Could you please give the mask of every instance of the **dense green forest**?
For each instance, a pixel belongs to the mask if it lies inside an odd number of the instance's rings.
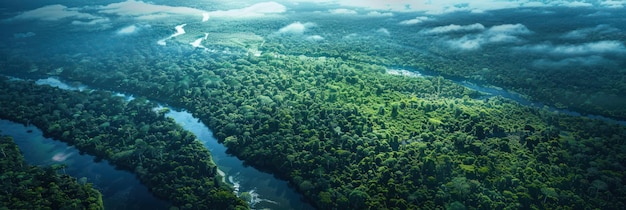
[[[501,24],[515,24],[532,17],[536,25],[524,22],[526,28],[544,36],[519,35],[519,40],[540,42],[547,37],[556,37],[576,28],[541,20],[552,15],[530,15],[511,10],[463,16],[441,16],[417,26],[399,25],[399,20],[415,19],[416,14],[400,14],[387,18],[360,16],[331,16],[310,9],[267,21],[263,20],[190,22],[185,27],[189,34],[170,39],[165,47],[153,43],[171,34],[161,29],[156,33],[110,38],[111,34],[88,36],[74,34],[73,40],[48,46],[49,36],[39,43],[51,50],[33,53],[24,48],[4,49],[0,53],[0,73],[35,78],[54,76],[71,83],[142,96],[130,102],[103,91],[70,92],[26,82],[2,80],[0,117],[38,126],[48,135],[71,143],[83,151],[109,160],[122,168],[135,172],[157,196],[171,200],[178,207],[191,209],[216,208],[245,208],[245,203],[220,184],[208,152],[187,132],[165,117],[148,99],[153,99],[187,110],[203,121],[230,152],[251,165],[286,179],[316,207],[324,209],[626,209],[626,127],[615,123],[566,115],[549,109],[524,106],[506,98],[489,96],[453,83],[450,78],[494,85],[522,93],[533,101],[545,103],[556,107],[626,120],[624,61],[618,60],[607,66],[579,66],[554,70],[532,69],[528,64],[545,57],[495,45],[483,45],[481,51],[450,50],[445,41],[463,38],[465,34],[426,34],[422,31],[439,25],[483,23],[485,28]],[[310,26],[298,34],[280,35],[276,31],[289,24],[304,20]],[[388,74],[390,68],[428,71],[433,76],[415,77]],[[188,44],[207,30],[213,30],[204,44],[209,50],[193,48]],[[589,41],[624,40],[623,33],[589,37]],[[561,18],[571,18],[586,9],[573,9]],[[321,34],[323,39],[311,42],[306,36]],[[113,40],[105,44],[94,43],[94,37]],[[66,40],[68,34],[60,34],[50,40]],[[553,46],[575,41],[553,41]],[[620,58],[618,53],[607,58]]]
[[[520,43],[547,42],[553,44],[552,48],[612,40],[622,43],[626,41],[623,33],[603,33],[591,34],[582,40],[560,39],[556,38],[573,30],[581,28],[581,24],[589,24],[585,18],[575,21],[583,14],[597,12],[586,8],[568,8],[555,13],[536,14],[516,9],[492,11],[488,14],[459,14],[455,13],[436,17],[422,16],[430,19],[418,25],[409,26],[398,24],[398,20],[415,18],[416,14],[399,14],[392,18],[379,18],[364,16],[342,16],[339,22],[335,16],[304,12],[291,15],[290,20],[306,20],[317,24],[317,27],[307,28],[307,34],[323,34],[326,40],[314,43],[303,41],[301,36],[269,36],[267,43],[276,43],[264,47],[283,54],[332,57],[367,63],[418,70],[451,78],[493,85],[524,94],[529,99],[560,108],[573,110],[583,113],[601,115],[618,119],[626,119],[626,87],[624,83],[626,76],[623,66],[626,64],[623,50],[604,56],[617,61],[599,65],[573,65],[560,68],[546,69],[532,65],[538,60],[555,59],[542,53],[526,52],[498,44],[485,44],[478,50],[466,50],[451,48],[446,41],[473,37],[463,33],[441,34],[429,34],[424,32],[431,28],[453,24],[459,26],[481,23],[487,30],[491,26],[505,24],[523,24],[529,33],[518,37]],[[244,26],[263,33],[269,28],[276,28],[275,22]],[[597,18],[595,24],[605,21],[612,23],[612,19]],[[608,24],[623,29],[623,23]],[[383,28],[388,34],[377,32]]]
[[[315,48],[301,46],[302,43],[297,40],[293,40],[281,47],[282,53],[289,53],[293,55],[303,54],[311,56],[324,56],[339,57],[386,66],[398,66],[404,68],[418,70],[451,78],[495,85],[524,94],[530,100],[543,102],[561,109],[568,109],[587,114],[596,114],[618,119],[626,119],[626,86],[621,85],[625,78],[623,70],[605,66],[597,68],[581,66],[573,69],[567,69],[555,71],[542,71],[530,69],[524,66],[541,57],[531,55],[521,56],[496,47],[488,47],[489,54],[455,52],[444,51],[438,47],[432,47],[439,53],[429,55],[422,52],[387,46],[376,45],[372,48],[361,45],[356,45],[352,42],[335,42]],[[427,40],[419,40],[420,44],[431,42]],[[485,62],[485,60],[494,60],[494,62]],[[589,74],[595,75],[590,79]],[[370,44],[368,39],[366,43]]]
[[[0,83],[0,118],[37,126],[47,136],[67,142],[82,151],[102,159],[106,159],[118,167],[135,173],[139,178],[156,196],[172,201],[174,206],[184,209],[248,209],[246,202],[237,198],[228,187],[221,183],[208,150],[189,132],[184,130],[171,119],[163,117],[166,110],[155,110],[156,104],[141,98],[127,102],[124,98],[105,91],[87,91],[79,92],[63,90],[54,87],[37,85],[32,82],[20,81],[12,81],[4,77]]]
[[[348,59],[323,57],[290,56],[271,51],[272,43],[267,43],[266,51],[261,57],[225,55],[207,57],[200,53],[174,55],[128,50],[124,57],[112,56],[105,59],[106,63],[71,64],[61,72],[51,72],[64,78],[106,89],[122,91],[160,100],[187,109],[204,121],[231,152],[252,165],[271,171],[290,181],[319,209],[414,209],[418,208],[431,209],[438,207],[492,209],[515,208],[598,208],[619,209],[625,207],[624,167],[626,130],[623,126],[581,117],[573,117],[521,105],[499,97],[484,98],[481,94],[458,85],[440,77],[404,77],[387,74],[385,67]],[[155,59],[140,59],[146,52]],[[114,158],[121,150],[110,153]],[[136,116],[151,116],[142,112]]]
[[[61,165],[55,165],[48,167],[42,167],[30,166],[26,163],[22,154],[12,138],[8,136],[0,136],[0,152],[2,156],[0,159],[0,189],[3,191],[0,194],[0,209],[82,209],[99,210],[104,209],[101,192],[93,188],[91,183],[80,183],[74,178],[68,175],[56,173],[65,166]]]

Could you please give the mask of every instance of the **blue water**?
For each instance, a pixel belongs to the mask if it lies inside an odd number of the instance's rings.
[[[561,113],[573,116],[583,116],[588,118],[601,120],[609,122],[618,123],[622,125],[626,125],[626,121],[621,120],[617,120],[602,116],[598,115],[586,115],[578,112],[565,109],[559,109],[555,107],[548,106],[542,103],[538,102],[534,102],[527,99],[520,94],[508,91],[501,88],[488,87],[479,85],[468,81],[455,81],[455,83],[462,85],[470,89],[489,94],[491,96],[501,96],[505,98],[510,99],[519,103],[526,106],[531,106],[539,108],[546,108],[550,111],[554,112]]]
[[[40,166],[49,166],[55,164],[65,164],[67,167],[63,170],[58,171],[58,173],[65,173],[76,178],[81,182],[93,183],[94,187],[103,193],[103,201],[106,209],[169,209],[169,203],[153,196],[144,185],[141,184],[134,174],[116,169],[106,161],[102,161],[96,162],[93,156],[81,154],[77,149],[62,142],[49,138],[44,138],[41,130],[31,125],[27,126],[6,120],[0,120],[0,134],[5,135],[12,136],[25,158],[28,164]]]
[[[550,7],[546,9],[527,7],[519,11],[505,10],[497,13],[479,8],[470,12],[485,17],[481,19],[470,18],[450,19],[454,17],[428,14],[427,20],[415,25],[401,25],[401,21],[415,18],[419,14],[396,12],[391,16],[368,19],[364,25],[349,21],[353,18],[324,20],[324,14],[328,5],[318,8],[309,8],[314,4],[286,4],[286,12],[279,12],[278,21],[241,23],[248,20],[231,17],[233,21],[212,16],[206,23],[199,11],[188,14],[167,14],[159,9],[165,7],[167,11],[173,12],[176,6],[187,6],[212,12],[220,10],[241,9],[250,4],[238,2],[186,2],[150,1],[155,7],[144,7],[144,11],[133,8],[121,8],[120,12],[107,13],[102,9],[114,1],[83,2],[63,0],[53,3],[38,1],[7,1],[0,3],[0,24],[4,27],[0,32],[0,49],[6,58],[5,66],[12,71],[11,65],[15,65],[16,74],[32,74],[45,72],[51,75],[61,75],[62,69],[81,68],[114,72],[121,68],[135,69],[134,64],[145,65],[149,68],[164,68],[157,63],[188,64],[186,60],[164,59],[169,55],[185,58],[189,55],[191,63],[204,61],[198,56],[209,55],[224,55],[233,52],[257,52],[258,48],[278,33],[281,28],[292,21],[311,22],[313,26],[295,35],[304,38],[310,35],[320,35],[327,39],[322,44],[333,44],[333,37],[343,37],[352,34],[367,42],[374,39],[389,40],[388,47],[422,54],[438,59],[447,59],[447,55],[458,53],[439,53],[440,50],[460,51],[456,48],[450,48],[450,44],[466,39],[479,42],[489,36],[488,29],[480,33],[473,32],[445,34],[429,37],[419,32],[448,24],[467,25],[478,23],[484,24],[487,28],[493,25],[522,23],[536,33],[511,37],[521,41],[508,43],[483,43],[484,50],[491,44],[515,52],[518,47],[542,46],[547,42],[553,47],[584,46],[585,40],[560,40],[559,35],[577,29],[596,26],[599,22],[619,29],[619,33],[601,34],[594,38],[623,41],[624,22],[620,10],[576,10],[562,12]],[[167,114],[189,130],[195,133],[211,152],[214,160],[224,175],[224,182],[234,186],[236,194],[249,193],[254,198],[251,202],[254,208],[289,209],[307,209],[311,207],[300,200],[300,195],[289,188],[286,182],[247,166],[240,160],[226,153],[226,148],[214,139],[210,130],[187,112],[173,111]],[[526,106],[545,108],[549,111],[619,123],[626,126],[626,121],[617,121],[602,116],[586,115],[572,111],[545,106],[542,102],[529,100],[521,95],[485,84],[477,84],[457,78],[446,78],[462,86],[485,93],[486,98],[498,96],[512,100]],[[552,56],[537,53],[535,61],[544,61],[542,66],[533,66],[534,62],[528,62],[527,68],[551,71],[560,69],[544,69],[548,64],[557,65],[563,63],[570,67],[582,58],[601,58],[609,64],[622,65],[624,50],[620,48],[617,52],[600,53],[588,52],[581,54]],[[43,143],[31,147],[32,151],[41,150],[46,151],[32,160],[49,161],[53,157],[69,160],[80,156],[66,145],[54,146]],[[50,4],[61,4],[69,8],[25,19],[9,20],[20,14]],[[238,38],[244,46],[234,47],[232,43],[211,41],[221,33],[229,34],[225,36]],[[109,195],[119,199],[136,196],[134,192],[120,186],[118,191],[105,195],[105,203]],[[391,34],[368,37],[381,27],[386,27]],[[76,171],[92,168],[93,159],[87,159]],[[88,177],[88,181],[106,179],[117,180],[116,176],[101,176]],[[418,1],[406,3],[389,1],[384,4],[400,4],[406,9]],[[245,42],[240,33],[251,33],[258,37],[244,37],[253,41]],[[448,7],[462,9],[471,4],[456,4]],[[178,33],[175,26],[185,26],[186,34]],[[138,28],[127,33],[118,33],[130,26]],[[358,16],[366,16],[366,9],[357,9]],[[69,16],[56,20],[49,18],[64,14]],[[426,76],[438,76],[431,73],[417,69]],[[210,50],[205,47],[225,48],[230,50]],[[468,53],[489,53],[488,51],[476,50]],[[117,62],[128,62],[128,65],[111,65]],[[479,4],[489,7],[503,4]],[[526,14],[523,10],[538,12],[535,14]],[[168,17],[156,19],[150,19],[161,15]],[[554,15],[541,15],[545,11]],[[82,15],[71,15],[78,11]],[[167,71],[178,71],[174,67]],[[114,185],[102,185],[108,188]],[[371,42],[376,45],[382,42]]]
[[[301,200],[301,195],[288,186],[288,182],[276,178],[272,175],[268,173],[262,172],[252,167],[245,166],[242,161],[235,157],[226,153],[226,147],[218,142],[214,137],[212,131],[190,113],[172,108],[166,116],[172,118],[185,129],[194,133],[201,142],[210,150],[213,160],[217,164],[219,169],[224,173],[225,181],[236,188],[236,193],[240,194],[247,191],[252,197],[251,206],[255,209],[273,209],[277,210],[284,209],[297,209],[301,210],[314,209],[309,204]]]
[[[572,116],[583,116],[591,119],[595,119],[617,124],[626,125],[626,121],[622,120],[618,120],[598,115],[583,114],[575,111],[548,106],[540,102],[531,101],[522,95],[499,87],[487,86],[456,78],[452,78],[442,77],[444,78],[469,89],[477,91],[487,95],[485,98],[488,98],[498,96],[512,100],[522,105],[540,108],[547,108],[550,112],[560,113]],[[435,77],[440,75],[431,71],[420,69],[419,70],[403,68],[395,68],[387,70],[395,73],[392,74],[399,74],[399,76],[422,77]]]
[[[224,182],[234,187],[237,195],[244,193],[249,193],[253,199],[249,202],[254,209],[272,209],[276,210],[289,209],[299,209],[303,210],[314,209],[311,205],[302,200],[302,196],[288,185],[287,181],[281,180],[275,177],[271,174],[260,171],[252,167],[246,166],[243,161],[233,156],[226,153],[226,147],[218,142],[214,137],[212,131],[197,118],[193,117],[191,113],[173,107],[169,107],[170,111],[165,115],[172,118],[185,129],[195,134],[200,141],[210,150],[213,159],[222,174]],[[63,82],[55,78],[37,79],[36,84],[43,85],[47,85],[73,91],[89,89],[89,87],[84,86],[76,87]],[[128,100],[134,99],[134,97],[120,93],[115,94],[124,97]]]

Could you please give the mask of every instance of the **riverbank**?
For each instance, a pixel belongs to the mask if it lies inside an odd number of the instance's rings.
[[[251,207],[257,209],[264,209],[266,208],[278,210],[285,209],[303,209],[301,210],[313,209],[313,207],[303,200],[302,196],[289,186],[288,182],[277,178],[271,174],[260,171],[252,167],[248,166],[241,160],[227,153],[227,148],[215,139],[210,129],[197,118],[193,117],[191,113],[172,107],[167,107],[159,106],[154,109],[155,112],[164,112],[166,117],[170,117],[184,129],[195,134],[198,140],[203,143],[210,152],[212,159],[218,168],[217,171],[222,178],[223,182],[232,186],[236,194],[248,201]],[[44,79],[39,79],[34,82],[39,85],[48,85],[67,90],[89,90],[90,88],[86,86],[74,86],[66,83],[58,79],[49,77]],[[118,93],[115,96],[120,96],[129,101],[137,97],[124,94]]]
[[[216,172],[208,151],[189,133],[183,130],[173,122],[164,117],[161,113],[156,113],[152,110],[155,105],[143,99],[137,99],[127,102],[122,98],[114,96],[111,92],[97,91],[88,91],[80,92],[63,90],[47,86],[36,85],[31,82],[19,81],[10,81],[3,79],[0,84],[3,94],[0,99],[2,118],[32,124],[42,129],[44,135],[60,139],[69,143],[84,152],[110,161],[118,167],[136,173],[141,181],[158,197],[170,200],[174,205],[184,209],[197,208],[209,208],[228,209],[247,208],[247,204],[226,189],[221,187],[215,178]],[[188,188],[181,188],[172,186],[188,186]]]
[[[541,109],[546,109],[551,112],[564,114],[579,117],[586,117],[592,119],[596,119],[612,123],[616,123],[626,126],[626,120],[619,120],[604,116],[598,115],[588,114],[566,109],[561,109],[547,105],[541,102],[530,101],[528,98],[520,94],[501,88],[485,84],[476,83],[468,81],[459,77],[450,78],[446,77],[442,77],[464,87],[487,95],[482,97],[485,98],[499,96],[516,102],[525,106],[535,107]],[[435,72],[421,69],[417,70],[405,68],[387,68],[387,73],[393,75],[412,77],[438,77],[439,75]]]
[[[225,178],[222,180],[234,186],[236,194],[241,197],[249,197],[248,201],[253,209],[262,209],[285,210],[291,209],[310,210],[315,209],[304,201],[302,196],[289,186],[288,182],[277,178],[273,175],[265,172],[260,171],[251,166],[247,166],[243,161],[227,153],[227,148],[218,142],[213,135],[212,131],[197,118],[193,117],[192,114],[186,111],[170,107],[169,112],[165,115],[172,118],[185,129],[195,134],[198,140],[202,142],[206,148],[210,150],[213,160],[219,168],[218,171]]]
[[[11,136],[22,152],[27,163],[38,166],[51,166],[57,164],[66,165],[61,172],[71,176],[83,183],[92,183],[93,187],[101,191],[104,205],[107,210],[111,209],[116,210],[146,208],[158,210],[162,209],[164,210],[170,207],[169,203],[153,196],[145,186],[140,183],[135,174],[117,169],[105,160],[96,161],[95,157],[83,153],[74,147],[70,146],[63,142],[49,138],[44,137],[42,131],[36,127],[32,125],[27,126],[6,120],[0,120],[0,126],[1,134]]]
[[[94,189],[91,183],[78,182],[76,179],[68,175],[59,173],[64,169],[64,165],[41,166],[32,166],[25,161],[22,153],[11,136],[6,136],[2,134],[0,137],[0,153],[3,157],[0,161],[0,188],[4,191],[0,195],[0,205],[4,209],[79,209],[104,210],[102,195],[98,190]]]

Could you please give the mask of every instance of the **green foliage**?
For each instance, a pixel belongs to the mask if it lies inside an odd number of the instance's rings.
[[[78,183],[76,179],[67,175],[61,175],[55,172],[62,166],[55,166],[43,168],[27,165],[21,153],[11,137],[4,136],[0,136],[0,189],[2,189],[2,193],[0,193],[0,208],[15,209],[82,209],[99,210],[104,209],[101,192],[93,188],[91,183]]]
[[[485,45],[478,51],[450,49],[450,45],[441,43],[442,37],[435,35],[414,36],[424,27],[408,27],[398,24],[396,19],[353,18],[337,21],[335,16],[316,15],[315,23],[327,25],[328,42],[309,44],[298,39],[290,39],[282,37],[271,37],[265,44],[266,49],[284,55],[339,58],[345,61],[419,70],[423,73],[435,74],[451,78],[489,84],[524,94],[534,100],[556,107],[621,119],[626,119],[626,89],[623,68],[626,63],[617,59],[615,65],[569,65],[565,67],[544,69],[533,65],[537,60],[546,59],[542,53],[512,53],[510,48],[499,45]],[[524,19],[518,19],[521,14],[513,11],[505,11],[495,15],[502,20],[513,20],[523,22],[532,21],[533,29],[546,33],[562,32],[569,29],[560,28],[549,21]],[[469,22],[483,22],[496,16],[464,15],[454,13],[437,20],[431,20],[430,25],[449,25],[449,21],[461,18]],[[363,25],[383,25],[387,30],[396,32],[390,37],[383,37],[372,35],[363,35]],[[618,33],[613,33],[597,40],[619,40],[623,42],[624,38]],[[431,91],[445,93],[448,85],[434,85]],[[309,18],[313,14],[303,12],[292,18]],[[336,36],[340,34],[344,36],[351,33],[362,35],[349,38]],[[570,40],[560,40],[564,43],[552,43],[568,45]],[[374,93],[379,94],[382,89],[377,89]],[[550,19],[550,17],[534,17]],[[372,36],[376,38],[363,38]]]
[[[262,168],[287,179],[317,207],[323,209],[433,209],[440,208],[463,209],[554,209],[559,208],[582,209],[624,209],[626,199],[623,167],[616,163],[626,162],[624,142],[626,132],[623,126],[526,107],[500,97],[482,98],[480,93],[467,89],[441,77],[405,77],[386,74],[386,67],[399,66],[428,69],[444,75],[485,81],[512,89],[555,104],[561,98],[578,96],[559,87],[569,78],[545,77],[544,72],[522,71],[514,63],[530,63],[529,59],[513,55],[504,58],[487,66],[481,65],[484,54],[449,54],[431,45],[431,39],[397,36],[399,40],[434,51],[429,53],[419,47],[398,50],[389,39],[347,42],[308,44],[297,39],[270,36],[260,49],[265,53],[258,57],[221,54],[208,56],[198,53],[187,55],[162,54],[150,51],[151,59],[145,59],[145,52],[127,52],[124,57],[113,55],[102,58],[109,63],[105,69],[100,62],[83,64],[78,68],[66,69],[60,76],[97,87],[127,92],[152,98],[189,110],[213,130],[217,138],[228,146],[230,152],[254,166]],[[124,128],[132,135],[159,134],[169,134],[163,126],[156,126],[139,111],[131,110],[128,114],[138,117],[137,125]],[[162,170],[174,171],[173,177],[184,173],[189,168],[178,166],[182,161],[168,160]],[[592,106],[593,112],[624,117],[623,106],[607,112]],[[49,107],[49,113],[65,114],[66,106]],[[131,159],[150,155],[132,148]],[[185,145],[173,132],[175,138],[163,145]],[[589,103],[578,103],[574,99],[567,106],[589,108]],[[5,102],[18,112],[30,106]],[[253,26],[269,34],[266,23]],[[60,132],[62,124],[51,126],[50,132]],[[371,24],[373,20],[356,18],[356,22]],[[192,189],[173,188],[184,194]],[[580,92],[597,93],[597,87]],[[535,84],[547,82],[548,88]],[[438,55],[452,56],[442,60]],[[151,138],[141,136],[147,143]],[[174,64],[180,68],[168,68]]]
[[[172,201],[174,205],[184,209],[246,209],[249,205],[234,195],[228,187],[221,183],[208,150],[200,143],[192,133],[184,130],[171,119],[164,117],[164,111],[154,111],[155,104],[141,97],[127,102],[122,98],[105,91],[86,91],[82,92],[66,91],[46,86],[39,86],[29,82],[1,80],[0,83],[0,89],[4,94],[0,98],[0,118],[26,123],[31,123],[45,131],[44,135],[67,142],[82,151],[106,160],[121,168],[136,173],[140,180],[157,196]],[[19,103],[19,109],[11,108]]]

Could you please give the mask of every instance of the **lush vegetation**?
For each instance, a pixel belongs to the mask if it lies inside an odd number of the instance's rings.
[[[417,14],[400,14],[393,18],[375,18],[364,16],[351,16],[341,17],[343,21],[337,21],[333,16],[304,13],[293,14],[290,19],[300,21],[305,20],[317,23],[318,27],[310,29],[309,34],[322,33],[327,40],[317,43],[304,42],[300,37],[286,40],[282,37],[274,37],[277,44],[273,50],[283,54],[334,57],[387,66],[421,70],[451,78],[489,84],[501,87],[524,94],[530,99],[560,108],[573,110],[583,113],[601,115],[618,119],[626,119],[626,92],[624,67],[626,64],[623,51],[604,56],[614,61],[599,65],[569,65],[549,68],[533,65],[536,61],[558,59],[563,57],[514,50],[509,47],[496,44],[485,44],[478,50],[467,51],[450,47],[445,41],[466,38],[464,33],[442,34],[423,34],[426,29],[453,24],[464,25],[480,23],[487,27],[504,24],[524,24],[533,34],[520,36],[520,42],[524,44],[549,42],[555,46],[567,46],[609,40],[626,41],[622,33],[602,33],[592,34],[581,40],[562,39],[557,38],[573,30],[595,26],[600,23],[623,28],[621,23],[613,23],[613,19],[607,17],[596,19],[594,23],[589,23],[580,15],[597,12],[586,8],[560,10],[554,13],[536,14],[537,12],[521,11],[516,9],[497,11],[492,11],[487,14],[453,14],[438,16],[418,25],[409,26],[398,24],[400,20],[414,19]],[[273,26],[259,24],[254,31]],[[385,28],[390,34],[375,32],[380,28]]]
[[[107,68],[94,68],[102,63],[67,69],[60,76],[103,88],[119,90],[166,101],[189,110],[201,118],[228,147],[230,151],[253,165],[274,172],[290,181],[319,208],[378,208],[401,209],[448,207],[495,208],[624,208],[625,193],[623,168],[625,129],[619,125],[562,115],[520,105],[498,97],[482,100],[479,93],[466,89],[440,77],[404,77],[386,74],[385,67],[338,58],[318,58],[282,55],[277,52],[267,52],[261,57],[227,55],[208,58],[202,54],[180,55],[163,54],[154,65],[128,55],[145,56],[140,52],[127,52],[126,57],[108,57]],[[267,50],[271,51],[272,43],[267,43]]]
[[[56,173],[65,166],[61,165],[55,165],[43,168],[27,165],[19,149],[11,137],[5,136],[0,136],[0,189],[2,189],[2,193],[0,193],[0,209],[88,209],[93,210],[104,209],[101,193],[92,187],[92,183],[80,183],[74,178],[70,176]]]
[[[624,91],[619,71],[609,69],[597,79],[611,81],[584,88],[578,87],[587,67],[578,68],[577,78],[562,77],[566,72],[516,71],[536,58],[520,56],[493,46],[484,46],[487,53],[451,52],[438,45],[439,37],[414,35],[424,28],[400,26],[397,19],[338,18],[302,12],[285,19],[268,21],[214,22],[223,34],[248,29],[266,38],[263,43],[229,44],[208,39],[204,45],[220,53],[213,53],[191,48],[186,41],[171,43],[166,47],[156,46],[150,35],[125,38],[137,47],[121,46],[104,49],[90,42],[87,46],[77,42],[63,43],[69,53],[30,60],[27,55],[6,53],[0,71],[16,74],[28,72],[32,75],[55,75],[70,81],[157,99],[188,110],[208,125],[232,153],[254,166],[270,171],[288,180],[319,209],[432,209],[440,208],[463,209],[626,209],[625,165],[626,159],[626,128],[617,124],[564,115],[521,105],[499,97],[486,98],[479,93],[459,86],[442,77],[405,77],[386,74],[387,67],[425,68],[449,76],[487,82],[513,89],[552,104],[624,119],[624,106],[595,103],[603,97],[579,104],[578,93],[606,95],[622,100]],[[167,151],[170,145],[180,146],[176,140],[151,144],[148,136],[177,136],[162,130],[174,125],[160,126],[162,114],[154,113],[144,100],[137,100],[117,108],[122,98],[103,102],[102,93],[96,91],[87,95],[102,95],[93,99],[70,102],[59,105],[57,115],[63,115],[68,108],[73,117],[77,107],[104,106],[95,110],[121,110],[92,115],[106,120],[86,120],[95,132],[104,129],[116,136],[94,143],[76,140],[76,145],[87,144],[83,149],[90,151],[91,145],[104,145],[94,151],[105,151],[103,155],[131,166],[142,165],[136,172],[144,178],[168,171],[168,177],[193,181],[198,177],[178,172],[171,164],[146,166],[161,154],[180,160],[188,154],[179,150]],[[318,42],[306,41],[304,35],[279,36],[273,33],[280,27],[302,19],[317,23],[319,28],[308,29],[307,34],[324,33],[325,39]],[[38,125],[51,128],[50,133],[62,136],[67,129],[58,129],[46,120]],[[382,26],[393,32],[406,31],[393,37],[374,34]],[[81,125],[82,112],[75,117],[57,125]],[[238,54],[253,46],[262,51],[263,55]],[[128,118],[133,124],[128,127],[119,126],[115,120]],[[1,100],[11,107],[21,107],[9,97]],[[123,139],[143,139],[129,148]],[[207,26],[190,23],[185,29],[189,31]],[[164,147],[166,151],[140,148],[146,142],[154,148]],[[209,156],[196,156],[193,160],[204,163]],[[49,90],[48,98],[64,92]],[[428,24],[447,25],[450,19]],[[127,130],[142,136],[125,137]],[[343,37],[358,32],[356,40]],[[370,32],[364,32],[363,25],[372,27]],[[44,113],[53,118],[53,108]],[[467,24],[476,23],[474,19],[467,19]],[[408,19],[416,17],[411,14],[402,17]],[[195,162],[189,166],[199,171]],[[31,104],[25,107],[46,108]]]
[[[128,102],[123,98],[104,91],[88,91],[82,92],[66,91],[48,86],[40,86],[30,82],[10,81],[5,78],[0,83],[0,88],[3,93],[0,97],[0,118],[36,125],[43,130],[45,135],[67,142],[84,152],[109,161],[119,167],[136,173],[141,181],[157,196],[172,201],[174,205],[184,209],[245,209],[248,205],[233,194],[229,188],[221,183],[208,150],[189,132],[184,130],[171,119],[163,117],[166,110],[153,110],[157,105],[141,98]]]

